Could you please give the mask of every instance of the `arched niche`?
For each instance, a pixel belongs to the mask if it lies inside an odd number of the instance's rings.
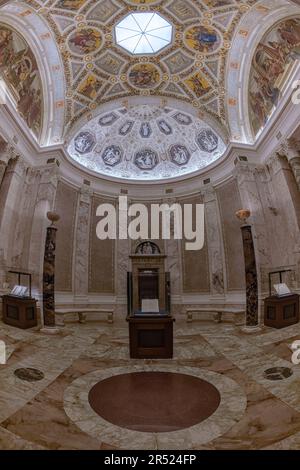
[[[226,98],[227,106],[227,120],[230,126],[231,140],[235,142],[250,144],[255,143],[257,137],[254,133],[251,126],[249,116],[249,82],[253,58],[256,50],[262,40],[269,30],[283,20],[295,17],[300,15],[300,8],[296,5],[292,5],[285,0],[280,0],[274,5],[274,0],[263,0],[260,4],[253,8],[245,15],[238,28],[234,37],[227,64]],[[268,126],[264,128],[267,130]]]
[[[63,137],[65,114],[65,81],[62,60],[52,33],[44,20],[26,5],[16,2],[3,5],[0,9],[0,28],[12,31],[12,37],[15,47],[11,48],[16,60],[12,60],[13,66],[11,72],[17,74],[16,80],[20,82],[16,87],[9,85],[6,104],[16,116],[20,126],[24,127],[24,121],[40,146],[45,146],[61,144]],[[24,70],[26,66],[26,60],[29,67],[29,77],[24,78],[26,73],[22,75],[22,64],[18,64],[19,57],[22,53],[22,48],[25,48],[24,63]],[[24,96],[21,102],[19,94],[24,79],[28,79],[29,88],[26,84],[30,96]],[[36,115],[40,116],[41,122],[38,129]],[[15,108],[19,109],[20,113],[15,113]]]

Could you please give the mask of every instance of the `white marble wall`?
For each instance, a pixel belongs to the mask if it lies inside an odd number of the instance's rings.
[[[266,165],[255,165],[247,163],[238,163],[232,178],[237,178],[243,208],[250,209],[256,248],[258,267],[261,277],[261,293],[267,293],[268,283],[268,271],[279,268],[291,268],[293,273],[290,278],[294,288],[300,290],[300,245],[299,228],[300,220],[297,208],[300,203],[300,191],[295,192],[298,183],[296,167],[290,163],[299,161],[296,153],[289,159],[275,152],[268,160]],[[46,212],[54,207],[57,185],[61,170],[55,161],[43,166],[28,167],[23,159],[10,152],[6,153],[5,172],[0,188],[0,286],[6,281],[6,270],[12,267],[28,270],[33,273],[34,295],[40,295],[45,233],[47,225]],[[242,297],[236,292],[236,298],[229,302],[229,295],[226,289],[226,263],[224,245],[218,201],[213,184],[201,189],[205,204],[206,226],[210,280],[210,294],[195,294],[193,298],[186,300],[183,291],[181,243],[177,240],[165,241],[162,245],[167,256],[165,269],[171,273],[173,306],[180,311],[180,305],[189,304],[220,302],[239,303]],[[133,245],[130,240],[120,240],[116,242],[115,268],[116,278],[114,294],[102,298],[100,294],[91,298],[88,293],[91,205],[93,192],[89,185],[78,187],[79,194],[76,219],[75,238],[73,253],[74,264],[73,281],[74,291],[62,300],[66,303],[116,304],[123,313],[126,311],[126,284],[127,272],[131,270],[130,257]],[[169,203],[180,202],[175,198],[165,198],[162,202]],[[293,190],[292,180],[295,185]]]

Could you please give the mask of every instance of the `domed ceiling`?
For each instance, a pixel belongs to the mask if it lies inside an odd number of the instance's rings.
[[[0,53],[6,61],[7,53],[12,74],[5,72],[9,87],[16,96],[17,109],[43,145],[64,144],[69,156],[84,167],[104,175],[137,180],[151,180],[177,177],[201,170],[222,157],[229,142],[253,143],[278,105],[284,87],[299,57],[299,26],[298,9],[286,0],[125,0],[30,0],[8,2],[0,0],[3,24],[0,28]],[[35,61],[27,62],[31,49],[36,54],[36,62],[41,75],[32,75],[31,66]],[[19,29],[27,40],[21,65]],[[32,85],[35,100],[30,100],[24,91],[28,82]],[[10,50],[7,45],[7,30],[11,32]],[[19,100],[19,90],[23,93],[21,106]]]
[[[34,8],[47,22],[53,30],[63,58],[67,83],[66,133],[84,115],[88,116],[89,112],[110,101],[135,95],[172,97],[192,104],[203,112],[208,113],[216,118],[226,128],[225,101],[225,67],[227,55],[237,26],[242,16],[257,2],[253,0],[169,0],[165,1],[149,0],[49,0],[43,1],[27,0],[25,3]],[[155,54],[135,55],[117,44],[115,27],[132,12],[157,12],[164,20],[172,26],[172,41]]]
[[[218,159],[224,154],[226,147],[221,137],[205,122],[187,113],[170,108],[163,108],[151,105],[137,105],[128,109],[122,108],[102,114],[88,123],[74,136],[69,145],[68,150],[69,155],[78,163],[88,169],[104,175],[128,179],[145,180],[162,179],[176,177],[188,174],[204,168]]]

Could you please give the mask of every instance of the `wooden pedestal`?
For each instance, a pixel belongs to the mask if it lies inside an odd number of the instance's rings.
[[[160,317],[154,314],[153,316],[145,316],[145,318],[131,316],[127,318],[129,324],[130,344],[130,357],[134,359],[165,359],[173,357],[173,324],[175,320],[171,316],[165,317]]]
[[[36,305],[37,301],[31,298],[21,298],[13,296],[8,295],[2,297],[3,303],[3,322],[6,324],[17,327],[22,329],[26,329],[31,328],[37,325],[37,309]]]
[[[271,327],[279,329],[295,324],[299,323],[299,295],[294,294],[289,296],[281,297],[273,296],[266,299],[265,302],[265,317],[264,321],[265,325]]]

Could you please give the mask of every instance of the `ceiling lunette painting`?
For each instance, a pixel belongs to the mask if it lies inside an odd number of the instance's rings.
[[[16,107],[20,117],[25,122],[41,147],[63,143],[63,133],[65,121],[65,85],[64,72],[60,54],[52,33],[47,24],[35,10],[20,2],[9,2],[4,5],[2,1],[0,13],[1,17],[0,37],[0,54],[1,58],[0,75],[6,86],[6,104],[13,114]]]

